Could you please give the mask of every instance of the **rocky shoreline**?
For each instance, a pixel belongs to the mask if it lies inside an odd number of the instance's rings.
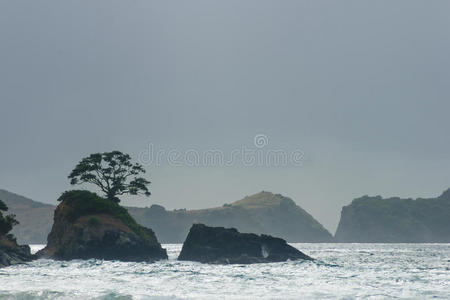
[[[30,261],[36,258],[36,256],[30,253],[30,247],[27,245],[18,245],[16,241],[12,238],[5,235],[1,235],[0,238],[0,267],[6,267],[12,265],[25,263]]]

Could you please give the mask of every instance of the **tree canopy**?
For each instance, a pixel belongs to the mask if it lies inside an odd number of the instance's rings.
[[[2,212],[6,212],[8,209],[7,205],[1,200],[0,201],[0,235],[4,235],[8,234],[8,232],[12,230],[13,226],[14,226],[20,223],[15,219],[15,215],[12,214],[4,216]]]
[[[138,175],[146,173],[144,167],[138,163],[132,163],[130,155],[117,151],[111,151],[113,152],[97,153],[93,154],[81,160],[72,171],[68,177],[72,185],[86,183],[90,183],[96,185],[104,193],[106,198],[117,203],[120,202],[119,195],[129,194],[134,195],[142,194],[146,196],[151,196],[148,187],[151,182]]]

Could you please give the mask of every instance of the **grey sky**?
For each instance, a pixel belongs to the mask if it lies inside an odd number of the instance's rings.
[[[195,208],[221,205],[264,189],[291,197],[333,232],[339,219],[340,209],[354,198],[365,194],[386,196],[423,197],[435,196],[450,186],[450,55],[450,1],[103,1],[15,1],[0,1],[0,187],[45,202],[55,203],[58,195],[69,187],[66,177],[76,162],[90,153],[118,149],[137,157],[151,143],[160,149],[219,149],[226,154],[244,145],[252,146],[255,134],[268,135],[270,148],[290,150],[301,149],[305,154],[302,166],[270,167],[236,165],[229,167],[199,167],[147,166],[153,194],[149,199],[125,199],[124,204],[141,205],[161,204],[169,208]]]

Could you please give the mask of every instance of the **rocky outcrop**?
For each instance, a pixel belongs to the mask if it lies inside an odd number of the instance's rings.
[[[295,248],[287,244],[285,240],[265,235],[259,235],[248,233],[239,233],[235,228],[213,227],[209,227],[203,224],[194,224],[191,228],[178,258],[178,260],[217,264],[247,264],[256,263],[279,262],[290,260],[313,260],[311,258]]]
[[[51,258],[60,260],[83,259],[88,259],[92,258],[110,260],[133,261],[152,261],[167,258],[166,250],[161,247],[152,230],[138,225],[125,209],[117,204],[99,197],[95,194],[84,191],[73,191],[63,195],[61,204],[55,209],[53,226],[48,238],[48,245],[36,254],[42,258]]]
[[[335,237],[338,242],[394,243],[405,243],[450,242],[450,189],[437,198],[422,199],[420,198],[415,200],[411,199],[391,198],[385,199],[379,196],[373,197],[365,196],[354,200],[350,205],[343,207],[340,220]]]
[[[36,257],[30,253],[30,247],[26,245],[21,246],[17,244],[15,240],[11,237],[4,235],[0,235],[0,267],[4,267],[16,264],[25,263],[32,260]]]

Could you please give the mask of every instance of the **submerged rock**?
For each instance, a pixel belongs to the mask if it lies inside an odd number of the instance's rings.
[[[55,210],[53,227],[48,237],[48,245],[36,254],[42,258],[51,258],[60,260],[83,259],[88,259],[92,258],[110,260],[133,261],[153,261],[161,259],[167,259],[167,252],[161,246],[152,230],[141,226],[129,215],[126,209],[117,204],[86,191],[73,191],[63,194],[61,202]]]
[[[239,233],[235,228],[213,227],[209,227],[203,224],[194,224],[191,228],[189,233],[184,243],[180,254],[177,260],[194,261],[205,263],[222,264],[247,264],[256,263],[279,262],[290,260],[313,260],[311,258],[295,248],[287,244],[285,240],[266,235],[258,235],[250,233]]]
[[[14,239],[5,235],[0,235],[0,267],[4,267],[16,264],[24,263],[32,260],[36,257],[30,253],[30,247],[27,245],[18,245]]]

